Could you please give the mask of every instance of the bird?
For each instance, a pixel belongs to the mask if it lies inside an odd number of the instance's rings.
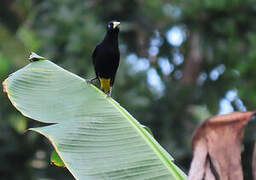
[[[105,36],[102,42],[97,45],[94,50],[92,54],[92,60],[96,77],[88,80],[86,81],[92,83],[92,81],[99,79],[100,85],[101,90],[109,96],[111,96],[117,70],[119,65],[120,59],[120,54],[118,40],[119,28],[120,22],[118,21],[111,21],[107,24],[107,28]]]

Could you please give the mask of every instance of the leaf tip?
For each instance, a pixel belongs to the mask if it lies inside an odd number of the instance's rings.
[[[64,168],[66,168],[66,167],[63,163],[63,165],[56,162],[51,161],[50,164],[53,166]]]
[[[7,93],[7,89],[6,80],[2,82],[3,90],[4,93]]]
[[[50,164],[58,167],[62,167],[65,168],[66,167],[64,163],[56,151],[57,150],[54,150],[51,155],[51,160]]]
[[[19,110],[15,102],[12,100],[10,92],[8,91],[7,84],[7,78],[6,80],[2,82],[3,90],[4,93],[7,93],[7,95],[10,101],[15,108]],[[23,115],[24,115],[24,113],[20,111]]]
[[[45,59],[44,57],[40,56],[34,52],[31,52],[29,56],[29,61],[32,62]]]

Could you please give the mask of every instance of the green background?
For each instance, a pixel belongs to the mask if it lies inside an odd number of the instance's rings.
[[[77,1],[59,0],[1,0],[0,5],[0,81],[2,82],[8,75],[27,64],[29,52],[34,51],[64,68],[85,78],[94,77],[91,55],[94,48],[104,37],[107,22],[114,19],[121,21],[120,43],[121,61],[113,91],[113,97],[143,124],[151,128],[155,137],[166,150],[171,153],[179,166],[187,173],[191,159],[191,141],[192,133],[196,126],[206,118],[212,115],[234,111],[254,110],[256,105],[256,26],[255,22],[256,12],[256,3],[252,0],[202,0],[176,1],[160,0],[156,1],[136,0],[111,1],[97,0]],[[29,120],[21,115],[11,104],[6,95],[1,90],[0,97],[0,180],[61,179],[66,180],[74,178],[63,168],[54,167],[49,165],[49,159],[52,148],[47,139],[33,132],[24,132],[27,128],[42,126],[42,124]],[[254,136],[253,129],[255,125],[250,125],[246,130],[242,155],[245,179],[251,179],[251,160]]]

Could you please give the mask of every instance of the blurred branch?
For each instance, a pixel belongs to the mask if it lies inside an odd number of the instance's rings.
[[[136,36],[138,46],[138,50],[139,56],[143,57],[147,57],[148,53],[147,52],[147,40],[146,33],[141,30],[138,27],[136,30],[136,34],[137,38]]]
[[[183,69],[183,76],[181,82],[185,84],[194,84],[197,79],[199,73],[202,60],[202,54],[200,48],[200,36],[199,32],[192,32],[191,35],[190,39],[188,40],[189,46],[188,55],[185,61],[185,63]]]

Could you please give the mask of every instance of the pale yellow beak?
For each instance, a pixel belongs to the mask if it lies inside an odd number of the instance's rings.
[[[120,24],[121,23],[116,21],[114,22],[113,23],[113,28],[115,28],[119,26]]]

